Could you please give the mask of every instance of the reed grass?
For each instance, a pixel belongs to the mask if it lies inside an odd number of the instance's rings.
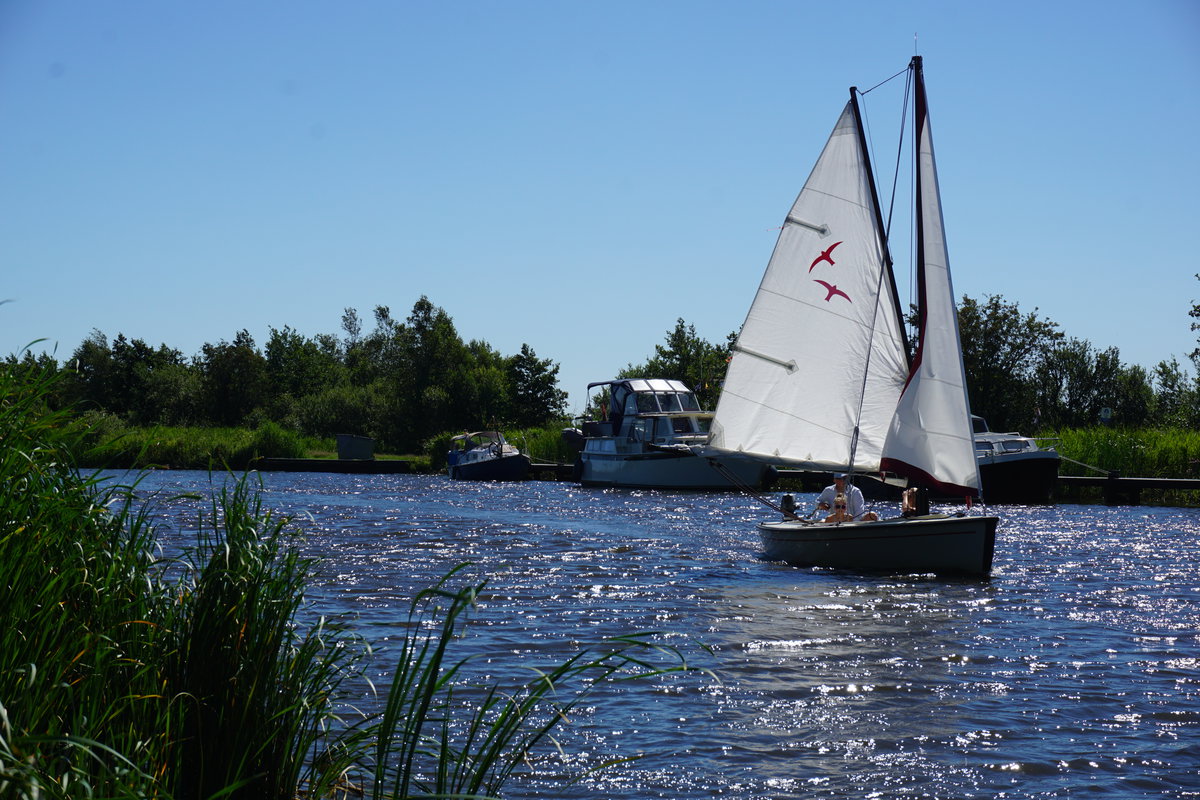
[[[372,798],[495,797],[567,720],[569,711],[606,683],[694,671],[679,649],[656,645],[650,635],[612,639],[549,668],[531,668],[532,679],[517,687],[469,686],[453,649],[484,582],[463,585],[458,571],[415,597],[382,713],[366,717],[354,711],[342,686],[365,662],[367,650],[342,620],[301,624],[305,586],[317,565],[300,553],[290,522],[263,507],[260,494],[246,476],[216,493],[207,507],[197,505],[194,542],[172,559],[157,554],[152,504],[136,501],[134,488],[82,476],[72,461],[89,431],[68,414],[46,409],[53,375],[22,375],[0,368],[0,573],[0,796],[22,798],[320,798],[348,796],[357,781]]]
[[[302,436],[269,421],[253,429],[239,428],[156,427],[148,428],[126,427],[104,415],[86,415],[79,423],[83,428],[76,457],[81,464],[94,468],[136,469],[159,467],[185,469],[248,469],[257,458],[303,458],[314,452],[337,451],[333,441]]]
[[[479,701],[467,707],[458,700],[461,693],[473,689],[459,677],[467,659],[452,660],[449,649],[486,581],[455,590],[447,587],[454,571],[439,584],[418,594],[414,600],[384,710],[372,733],[374,767],[367,780],[366,795],[374,800],[411,797],[496,798],[510,778],[530,761],[532,752],[570,718],[570,713],[600,687],[617,680],[645,679],[694,670],[677,649],[656,644],[651,633],[612,638],[595,648],[582,650],[562,663],[548,669],[530,668],[531,680],[507,690],[496,684],[473,688]]]
[[[1103,427],[1093,427],[1082,429],[1066,429],[1048,434],[1057,441],[1056,447],[1064,459],[1061,468],[1062,475],[1094,475],[1098,472],[1117,472],[1126,476],[1184,478],[1200,478],[1200,431],[1181,429],[1143,429],[1133,430]]]
[[[288,521],[261,507],[261,497],[244,478],[214,496],[209,513],[197,516],[197,542],[183,554],[184,576],[177,585],[170,626],[176,637],[164,668],[164,681],[171,699],[173,797],[205,799],[226,791],[232,797],[292,799],[301,783],[324,790],[350,763],[329,756],[342,750],[330,747],[328,724],[334,719],[331,704],[354,659],[344,624],[323,620],[303,633],[295,622],[315,563],[289,545]],[[319,762],[308,761],[316,750],[324,754]]]
[[[511,436],[506,432],[506,437],[528,454],[535,461],[547,463],[574,463],[577,454],[562,437],[562,431],[566,424],[561,424],[538,428],[525,429],[513,431]]]

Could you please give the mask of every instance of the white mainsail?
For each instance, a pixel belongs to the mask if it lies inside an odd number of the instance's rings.
[[[710,446],[720,451],[740,452],[776,462],[826,470],[878,470],[889,425],[908,373],[901,320],[854,100],[845,107],[820,157],[786,219],[766,271],[735,346],[713,422]]]
[[[920,60],[915,58],[915,117],[917,164],[917,208],[918,220],[917,283],[920,288],[918,349],[913,360],[913,371],[893,417],[884,449],[883,469],[902,475],[947,494],[978,496],[980,483],[949,263],[935,159]]]

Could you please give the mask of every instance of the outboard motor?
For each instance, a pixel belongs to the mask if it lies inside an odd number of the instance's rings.
[[[781,509],[785,519],[795,516],[796,505],[794,496],[790,493],[782,495],[781,502]]]

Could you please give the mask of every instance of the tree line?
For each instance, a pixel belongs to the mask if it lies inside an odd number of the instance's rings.
[[[155,348],[119,333],[111,342],[101,331],[93,331],[60,367],[51,356],[26,353],[20,363],[37,368],[66,370],[51,403],[115,416],[132,426],[256,426],[269,421],[303,434],[324,437],[346,432],[370,436],[387,452],[418,452],[426,440],[444,431],[489,426],[538,427],[563,416],[568,395],[557,387],[558,366],[548,359],[540,359],[527,343],[514,355],[503,355],[484,341],[463,341],[446,311],[422,295],[404,322],[394,320],[387,305],[374,308],[374,328],[366,333],[356,309],[344,309],[341,334],[306,336],[288,326],[271,329],[261,349],[246,329],[236,333],[232,340],[205,345],[191,359],[164,344]]]
[[[374,328],[368,333],[355,309],[344,309],[341,335],[306,336],[287,326],[271,329],[262,349],[245,329],[229,340],[206,345],[191,359],[164,344],[156,349],[120,334],[112,340],[95,330],[61,367],[49,355],[8,356],[9,363],[66,371],[53,403],[116,416],[128,426],[258,426],[267,421],[306,435],[325,437],[342,432],[372,436],[386,452],[420,452],[427,441],[443,432],[491,426],[530,428],[560,423],[566,410],[566,393],[558,388],[558,366],[523,344],[519,353],[506,357],[482,340],[462,341],[449,315],[423,295],[403,322],[394,320],[387,305],[374,308]],[[1188,374],[1174,356],[1149,369],[1123,363],[1116,347],[1099,350],[1086,341],[1066,336],[1055,323],[996,295],[979,300],[964,296],[959,306],[960,333],[972,410],[995,428],[1033,433],[1103,424],[1125,427],[1200,427],[1200,345],[1188,356],[1198,374]],[[621,370],[620,377],[666,377],[682,380],[696,390],[702,406],[715,409],[735,332],[717,344],[705,340],[681,317],[650,358]],[[1192,331],[1200,330],[1200,303],[1191,309]]]
[[[1066,336],[1058,324],[1033,312],[1023,313],[1018,305],[995,294],[979,301],[964,295],[957,310],[967,383],[973,413],[985,418],[992,430],[1017,430],[1032,433],[1105,424],[1122,427],[1200,428],[1200,345],[1189,355],[1196,372],[1190,376],[1174,357],[1162,361],[1151,370],[1122,362],[1118,348],[1097,349],[1088,341]],[[694,327],[681,318],[649,360],[623,369],[621,377],[675,377],[696,388],[703,406],[715,407],[735,332],[718,345],[697,337]],[[1200,303],[1191,309],[1192,331],[1200,330]]]

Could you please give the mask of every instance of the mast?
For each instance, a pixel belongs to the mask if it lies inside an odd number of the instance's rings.
[[[857,86],[850,88],[850,105],[852,110],[861,160],[865,173],[869,191],[872,212],[882,248],[882,262],[878,289],[883,290],[885,280],[891,296],[898,331],[894,332],[903,349],[902,356],[911,373],[911,357],[903,328],[903,317],[894,275],[892,259],[871,157],[868,147],[859,103]],[[865,400],[871,353],[869,348],[863,376],[863,390],[860,394],[858,415],[851,438],[848,459],[850,472],[855,471],[857,449],[860,432],[859,422]],[[877,304],[880,292],[876,291]]]
[[[910,360],[910,380],[920,366],[927,322],[927,299],[925,278],[926,264],[925,236],[918,234],[916,245],[916,283],[918,292],[917,305],[917,349]],[[921,56],[914,55],[910,64],[914,86],[914,160],[920,160],[919,148],[921,129],[927,114],[927,101],[923,75],[923,61]],[[924,232],[924,212],[923,203],[917,202],[915,210],[915,229],[919,232]],[[915,196],[919,198],[923,196],[923,172],[917,163],[915,170]]]
[[[894,275],[893,262],[890,252],[890,244],[887,238],[883,215],[873,168],[873,164],[868,148],[860,109],[857,98],[859,93],[856,86],[849,89],[857,132],[857,136],[870,189],[871,200],[877,228],[880,232],[883,243],[884,271],[895,307],[895,318],[900,324],[900,340],[904,345],[904,356],[911,366],[911,356],[903,329],[903,315]]]

